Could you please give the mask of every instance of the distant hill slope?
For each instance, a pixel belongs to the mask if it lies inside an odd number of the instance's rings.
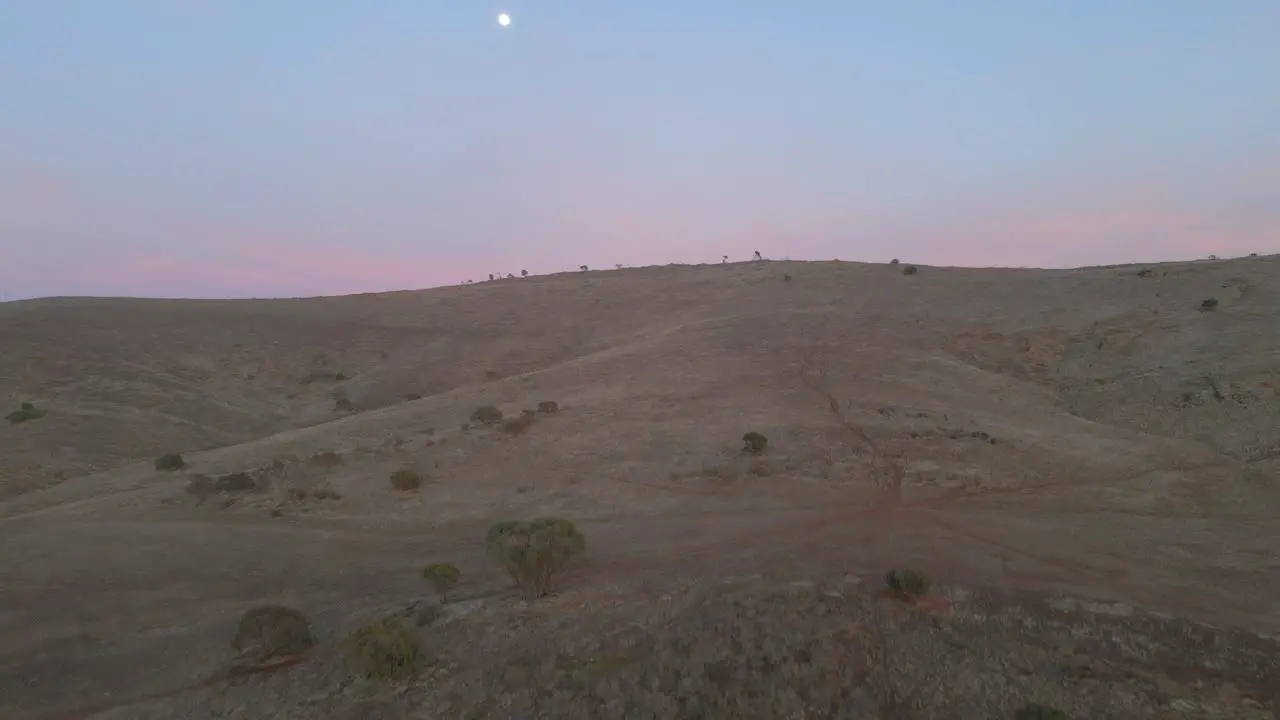
[[[794,362],[821,343],[843,392],[871,411],[887,405],[983,418],[1006,433],[1039,431],[1047,463],[1077,456],[1082,463],[1140,464],[1141,458],[1085,457],[1097,450],[1054,437],[1058,411],[1128,430],[1187,440],[1264,469],[1280,452],[1280,258],[1272,257],[1062,271],[925,267],[908,277],[899,266],[846,263],[771,263],[660,267],[550,276],[410,292],[289,300],[201,301],[117,299],[56,299],[0,304],[0,398],[13,409],[29,401],[47,413],[37,420],[0,426],[0,498],[169,452],[186,453],[241,443],[397,404],[466,390],[478,398],[512,378],[539,374],[541,386],[565,396],[590,393],[604,416],[623,421],[643,403],[685,405],[684,415],[749,412],[778,425],[788,411],[812,406],[794,377]],[[651,419],[616,440],[642,445],[683,427]]]

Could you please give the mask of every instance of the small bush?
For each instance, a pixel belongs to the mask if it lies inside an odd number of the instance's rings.
[[[1200,308],[1201,311],[1209,311],[1213,310],[1218,306],[1219,302],[1215,297],[1209,297],[1202,301]]]
[[[924,575],[909,569],[890,569],[885,576],[885,583],[891,593],[898,598],[904,600],[913,600],[925,594],[929,587],[929,582]]]
[[[470,421],[488,425],[496,425],[502,422],[504,417],[502,411],[496,407],[491,405],[487,405],[476,408],[470,416]]]
[[[416,632],[404,623],[393,619],[386,619],[367,624],[354,631],[342,641],[341,648],[348,661],[358,673],[366,678],[387,681],[403,680],[412,677],[426,668],[429,660]]]
[[[1150,277],[1154,275],[1154,271],[1149,268],[1143,268],[1137,272],[1137,277],[1141,278]]]
[[[896,265],[900,263],[899,259],[895,258],[890,261],[891,266],[892,265]]]
[[[559,411],[559,407],[557,401],[542,401],[538,403],[537,412],[547,414],[555,413]]]
[[[486,546],[491,556],[513,579],[527,601],[532,601],[549,593],[556,575],[585,554],[586,548],[585,538],[571,521],[560,518],[539,518],[526,521],[507,521],[494,524],[486,536]]]
[[[424,480],[420,473],[413,469],[409,468],[403,468],[393,472],[390,476],[390,482],[393,488],[399,491],[405,492],[419,489],[422,485]]]
[[[299,654],[313,646],[314,642],[306,616],[299,611],[288,607],[271,605],[258,607],[248,610],[241,616],[236,633],[232,640],[232,649],[244,656],[260,662],[276,657]]]
[[[340,465],[344,462],[342,455],[338,453],[329,451],[317,453],[310,458],[310,463],[317,466],[324,467],[334,467]]]
[[[310,384],[320,382],[340,382],[346,380],[347,376],[343,373],[322,369],[313,369],[303,376],[299,382],[302,384]]]
[[[1038,704],[1028,704],[1017,710],[1014,715],[1015,720],[1069,720],[1066,713],[1055,708]]]
[[[45,417],[45,411],[37,408],[31,403],[27,402],[23,402],[18,410],[12,412],[6,415],[6,419],[12,424],[16,424]]]
[[[747,432],[742,438],[744,443],[743,452],[755,455],[759,455],[764,453],[767,447],[768,441],[764,435],[756,432]]]
[[[182,469],[187,466],[181,454],[171,453],[167,453],[155,459],[154,466],[157,471],[174,471]]]
[[[789,282],[792,280],[792,276],[789,274],[784,274],[783,278],[784,282]]]
[[[916,265],[908,265],[903,268],[902,273],[905,275],[914,275],[918,273],[919,269]]]
[[[460,579],[460,570],[455,566],[448,563],[437,563],[425,567],[422,572],[424,578],[441,597],[442,602],[448,602],[447,594],[456,587]]]
[[[217,492],[245,492],[253,490],[257,488],[257,483],[251,476],[246,473],[240,472],[220,476],[214,483],[214,490]]]

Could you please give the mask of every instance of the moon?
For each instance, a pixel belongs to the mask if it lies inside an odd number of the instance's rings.
[[[500,26],[505,27],[509,26],[511,22],[510,16],[506,13],[501,13],[497,15],[497,21]]]

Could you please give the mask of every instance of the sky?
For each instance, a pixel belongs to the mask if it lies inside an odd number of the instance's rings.
[[[1280,2],[1180,0],[798,0],[794,2],[535,0],[0,0],[0,299],[77,295],[218,298],[328,295],[448,285],[524,269],[536,274],[591,268],[747,260],[756,249],[769,258],[909,262],[932,265],[1065,267],[1280,252]]]

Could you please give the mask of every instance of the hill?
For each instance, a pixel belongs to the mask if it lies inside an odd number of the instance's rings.
[[[771,263],[659,267],[538,277],[422,291],[286,300],[204,301],[68,298],[0,304],[0,393],[16,411],[24,401],[44,415],[0,428],[1,681],[27,690],[7,699],[6,716],[82,706],[181,688],[225,663],[227,624],[244,608],[271,599],[297,604],[332,629],[422,593],[415,568],[443,556],[457,562],[474,593],[498,592],[503,582],[477,542],[493,519],[544,514],[570,516],[591,539],[591,564],[576,582],[583,617],[608,605],[609,593],[642,598],[684,578],[780,573],[813,578],[873,575],[894,564],[918,566],[947,585],[1074,597],[1266,634],[1280,633],[1275,597],[1280,593],[1280,397],[1280,257],[1067,270],[969,269],[838,263]],[[506,428],[486,428],[470,419],[477,406],[494,405],[512,418],[546,400],[560,408]],[[886,506],[870,482],[885,457],[902,457],[901,498]],[[386,478],[406,466],[426,478],[416,492],[397,491]],[[743,455],[741,436],[751,430],[770,438],[765,456]],[[176,473],[154,468],[163,453],[181,453],[187,466]]]

